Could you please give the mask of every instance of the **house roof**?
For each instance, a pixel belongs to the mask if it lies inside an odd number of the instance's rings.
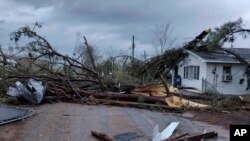
[[[201,58],[205,60],[205,62],[217,62],[234,63],[239,63],[239,61],[232,55],[228,53],[221,50],[217,50],[212,52],[203,51],[199,51],[189,50],[191,52],[195,54]],[[241,57],[245,58],[246,61],[250,63],[250,48],[232,48],[228,49],[231,50],[239,54]]]

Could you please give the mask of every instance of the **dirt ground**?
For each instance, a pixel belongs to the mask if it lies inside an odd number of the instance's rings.
[[[229,130],[229,128],[231,124],[246,125],[250,125],[250,111],[246,111],[242,110],[243,111],[235,111],[219,113],[201,112],[193,111],[189,112],[194,116],[187,118],[198,121],[204,121],[210,124],[217,125],[225,127],[224,128]]]
[[[142,137],[135,138],[133,141],[146,141],[152,139],[152,131],[157,123],[161,132],[169,123],[175,121],[180,121],[180,124],[177,128],[176,132],[202,133],[205,129],[208,131],[218,131],[219,137],[212,140],[223,141],[229,141],[229,131],[221,126],[213,125],[199,121],[193,121],[196,119],[197,113],[186,113],[182,114],[164,113],[138,109],[107,106],[94,106],[66,103],[57,103],[55,104],[47,104],[31,107],[36,110],[36,115],[33,116],[24,120],[13,123],[0,126],[0,140],[3,141],[71,141],[98,141],[90,135],[90,131],[93,130],[104,132],[112,136],[123,133],[134,132]]]

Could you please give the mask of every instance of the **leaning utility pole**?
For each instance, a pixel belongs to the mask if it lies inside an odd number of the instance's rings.
[[[134,51],[135,47],[134,38],[135,38],[133,34],[132,39],[132,62],[134,62]]]
[[[146,49],[145,51],[144,49],[144,55],[143,56],[145,61],[147,58]]]

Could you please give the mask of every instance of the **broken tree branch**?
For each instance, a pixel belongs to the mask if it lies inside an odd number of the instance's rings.
[[[166,82],[166,81],[162,75],[161,73],[160,76],[160,77],[163,84],[165,88],[167,94],[170,93],[168,86]]]
[[[125,94],[111,93],[103,92],[105,93],[91,92],[90,92],[82,90],[77,90],[78,92],[84,96],[92,96],[97,99],[105,99],[118,100],[134,102],[140,102],[145,103],[158,104],[167,105],[165,101],[164,97],[145,96],[133,94]]]
[[[151,73],[155,78],[164,72],[166,76],[176,65],[176,64],[184,58],[186,54],[183,51],[187,49],[195,49],[202,40],[203,39],[206,37],[211,30],[209,29],[210,30],[205,30],[203,31],[191,41],[189,42],[181,48],[175,49],[176,48],[172,49],[166,50],[164,54],[151,58],[148,62],[146,62],[142,69],[142,75],[144,75],[148,73]]]
[[[99,80],[100,87],[102,91],[103,93],[104,91],[104,84],[101,79],[97,71],[97,70],[93,56],[92,51],[91,53],[90,47],[85,36],[84,35],[85,44],[87,48],[91,62],[92,65],[95,72],[97,76],[98,82]]]
[[[95,99],[97,100],[99,104],[108,105],[116,106],[121,107],[131,107],[143,109],[148,109],[152,110],[161,111],[177,113],[183,113],[183,110],[180,108],[172,107],[164,105],[155,104],[141,103],[134,102],[120,101],[111,100],[103,99]]]

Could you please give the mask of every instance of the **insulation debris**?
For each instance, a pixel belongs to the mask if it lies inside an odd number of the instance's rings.
[[[42,82],[37,81],[33,79],[29,79],[28,81],[24,83],[24,84],[19,81],[18,80],[15,84],[15,87],[9,87],[7,94],[14,97],[22,97],[29,101],[30,102],[34,104],[38,104],[42,101],[45,89],[43,85],[41,84]]]

